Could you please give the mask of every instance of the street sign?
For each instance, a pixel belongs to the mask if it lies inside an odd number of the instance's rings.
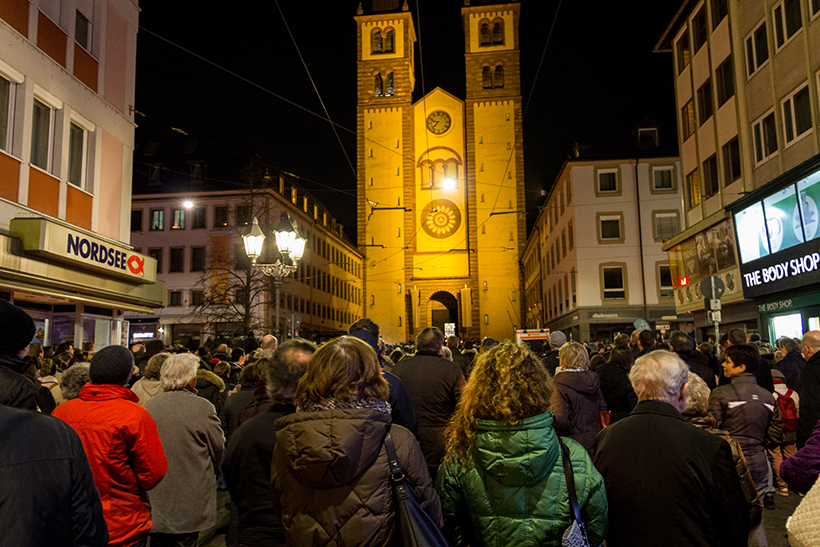
[[[715,323],[720,323],[721,321],[721,311],[717,310],[718,311],[713,311],[707,312],[707,319]]]
[[[705,298],[712,299],[720,299],[725,291],[725,284],[718,276],[711,276],[702,279],[699,286],[701,292]]]
[[[718,311],[722,309],[721,299],[710,299],[709,302],[709,309],[714,311]]]

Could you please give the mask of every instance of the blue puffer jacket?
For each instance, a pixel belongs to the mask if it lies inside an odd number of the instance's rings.
[[[468,466],[447,457],[442,467],[442,481],[439,488],[446,533],[452,545],[491,546],[495,547],[560,546],[562,534],[571,522],[571,512],[559,443],[553,428],[553,413],[549,412],[512,424],[480,420],[472,455],[474,465]],[[567,438],[564,442],[570,451],[578,500],[591,545],[598,545],[604,540],[607,524],[607,502],[603,479],[593,465],[588,453],[579,443]]]

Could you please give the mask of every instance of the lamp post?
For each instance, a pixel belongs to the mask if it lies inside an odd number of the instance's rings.
[[[276,245],[281,256],[275,263],[256,263],[261,254],[265,236],[258,224],[258,219],[254,217],[252,227],[248,234],[242,236],[247,256],[251,259],[253,266],[257,268],[265,275],[273,278],[275,293],[276,316],[275,327],[276,334],[280,343],[282,339],[280,331],[280,291],[283,279],[298,270],[296,264],[303,256],[306,240],[301,236],[292,222],[287,212],[283,212],[278,226],[274,231]]]

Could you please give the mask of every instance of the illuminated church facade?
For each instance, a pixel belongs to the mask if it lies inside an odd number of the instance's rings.
[[[358,244],[364,256],[364,314],[380,325],[382,337],[390,343],[411,340],[427,326],[453,327],[459,336],[478,341],[486,335],[501,340],[513,337],[515,329],[523,326],[520,258],[526,241],[522,123],[518,35],[520,3],[467,1],[461,11],[465,41],[466,92],[464,100],[438,87],[413,103],[412,94],[416,83],[414,45],[417,40],[412,16],[404,0],[372,0],[357,11]]]

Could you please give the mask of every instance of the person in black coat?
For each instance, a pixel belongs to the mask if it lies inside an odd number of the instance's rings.
[[[695,341],[687,334],[678,330],[670,332],[669,342],[673,350],[687,365],[691,371],[701,377],[710,389],[716,388],[716,378],[714,373],[709,366],[701,361],[702,356],[695,353]]]
[[[617,346],[611,351],[609,361],[598,367],[596,371],[600,378],[600,387],[607,407],[611,413],[611,424],[627,416],[637,405],[638,400],[627,375],[634,361],[633,351],[627,346]]]
[[[34,383],[22,374],[30,365],[23,361],[22,358],[34,336],[36,328],[33,321],[27,313],[0,297],[0,405],[4,405],[22,409],[37,410],[38,406],[37,400],[38,390]]]
[[[277,419],[296,412],[293,399],[299,379],[304,375],[309,360],[316,348],[314,344],[302,339],[291,339],[282,344],[272,358],[260,360],[258,366],[262,366],[267,382],[267,393],[271,404],[268,410],[257,415],[239,427],[229,439],[223,458],[222,468],[236,513],[237,519],[236,536],[240,547],[286,546],[286,541],[282,527],[275,515],[271,500],[269,479],[272,456],[276,443],[276,437],[274,423]]]
[[[787,388],[799,392],[799,380],[802,372],[806,365],[806,360],[801,356],[800,347],[792,338],[784,337],[777,341],[777,346],[783,353],[783,358],[774,364],[773,368],[783,373]]]
[[[77,433],[64,421],[27,410],[22,410],[0,405],[0,488],[0,527],[3,545],[27,547],[72,547],[77,546],[102,547],[108,544],[109,536],[101,502],[83,445]]]
[[[630,379],[639,400],[637,407],[629,416],[606,428],[599,434],[597,451],[592,461],[604,478],[609,506],[609,527],[606,540],[609,547],[663,546],[746,546],[750,512],[733,462],[730,446],[722,439],[685,422],[681,414],[684,409],[689,369],[685,363],[672,353],[659,350],[638,359],[631,370]]]
[[[807,359],[807,363],[801,374],[798,392],[800,396],[800,404],[797,428],[796,443],[798,450],[802,448],[812,433],[813,429],[820,419],[820,331],[811,331],[803,335],[802,344],[802,356]]]

